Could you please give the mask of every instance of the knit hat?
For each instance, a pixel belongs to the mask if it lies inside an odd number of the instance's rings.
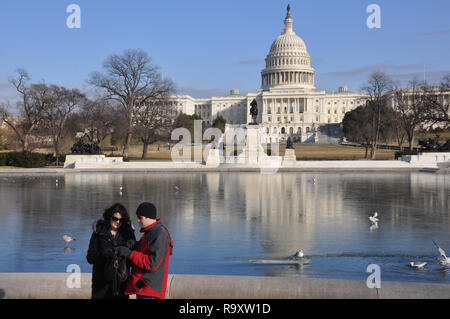
[[[144,216],[151,219],[156,219],[157,215],[157,210],[153,203],[143,202],[145,203],[141,203],[137,209],[136,214],[138,216]]]

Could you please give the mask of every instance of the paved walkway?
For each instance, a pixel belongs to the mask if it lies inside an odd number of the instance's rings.
[[[31,174],[35,173],[44,174],[66,174],[84,172],[188,172],[259,172],[266,171],[270,173],[283,172],[322,171],[422,171],[442,173],[450,173],[450,168],[441,168],[434,166],[398,161],[378,161],[298,161],[294,164],[268,168],[256,165],[236,164],[222,164],[217,167],[208,167],[202,163],[184,162],[156,162],[152,161],[146,162],[126,162],[114,165],[100,165],[90,168],[86,167],[82,168],[32,168],[0,169],[0,174]]]

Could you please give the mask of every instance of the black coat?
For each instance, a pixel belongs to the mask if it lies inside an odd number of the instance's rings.
[[[122,283],[118,283],[119,296],[115,297],[112,292],[113,282],[107,280],[105,274],[105,268],[112,258],[112,250],[115,245],[122,246],[127,246],[127,241],[131,240],[135,240],[135,235],[131,224],[125,224],[121,225],[116,236],[113,236],[107,226],[106,222],[99,220],[95,226],[90,241],[87,256],[87,261],[93,265],[92,276],[92,299],[115,298],[129,298],[125,295],[126,281]]]

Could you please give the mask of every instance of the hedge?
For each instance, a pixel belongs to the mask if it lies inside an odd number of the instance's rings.
[[[37,168],[44,167],[47,165],[52,165],[56,162],[56,158],[51,154],[47,154],[35,153],[26,151],[24,152],[16,152],[0,153],[0,166],[9,166],[29,168]],[[61,163],[65,162],[65,155],[61,154],[59,157]]]

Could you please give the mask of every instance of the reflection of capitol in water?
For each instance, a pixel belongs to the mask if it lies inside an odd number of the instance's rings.
[[[243,214],[249,231],[255,231],[255,225],[261,227],[260,239],[264,250],[268,253],[279,254],[284,254],[295,251],[300,248],[312,246],[315,234],[318,228],[318,219],[333,218],[338,221],[342,212],[342,206],[343,196],[332,186],[326,197],[320,189],[318,185],[324,185],[330,182],[328,177],[317,178],[315,173],[303,174],[286,174],[266,175],[251,173],[241,173],[237,174],[207,174],[209,194],[213,197],[218,193],[218,189],[223,189],[223,210],[228,212],[227,218],[233,218],[233,214]],[[245,211],[235,212],[235,207],[241,207]],[[212,228],[216,220],[212,216]],[[217,227],[223,227],[222,219]],[[221,210],[222,204],[218,204]],[[215,207],[211,207],[213,212]]]

